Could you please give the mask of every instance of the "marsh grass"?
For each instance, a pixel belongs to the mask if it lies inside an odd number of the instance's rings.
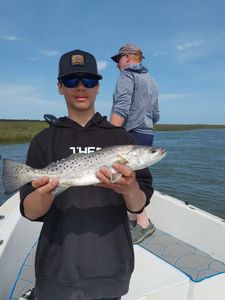
[[[43,129],[47,127],[48,127],[48,125],[45,121],[41,121],[13,120],[0,120],[0,144],[5,144],[18,143],[29,142],[33,137],[36,134]]]
[[[0,120],[0,144],[6,144],[19,143],[28,142],[40,131],[49,126],[45,121],[25,120]],[[190,125],[165,124],[160,124],[155,126],[155,131],[174,131],[187,130],[202,129],[206,129],[214,128],[216,129],[221,128],[225,128],[225,125],[200,125],[196,124]]]

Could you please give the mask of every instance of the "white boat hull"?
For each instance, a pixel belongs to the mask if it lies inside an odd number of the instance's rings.
[[[13,290],[15,290],[15,294],[17,294],[20,285],[19,282],[19,274],[22,269],[26,259],[35,242],[38,238],[42,224],[37,222],[31,222],[20,215],[19,208],[19,197],[18,193],[12,197],[5,203],[0,207],[0,215],[5,217],[0,220],[0,238],[1,242],[0,251],[0,268],[1,272],[0,289],[0,299],[3,300],[14,299]],[[24,280],[24,286],[27,286],[26,277]],[[21,289],[22,292],[22,286]]]
[[[167,258],[160,251],[149,248],[144,244],[134,246],[135,254],[135,269],[131,280],[130,289],[127,295],[121,298],[124,300],[145,300],[149,299],[154,300],[200,300],[225,299],[225,224],[223,220],[203,211],[167,195],[155,192],[148,209],[149,216],[157,228],[158,232],[164,232],[186,247],[186,242],[191,247],[204,251],[204,260],[209,254],[214,264],[217,264],[217,270],[201,275],[200,279],[193,279],[192,275],[188,274],[188,266],[183,269],[173,263],[168,262]],[[5,217],[0,219],[0,268],[1,272],[0,289],[0,300],[17,299],[27,290],[34,285],[34,266],[35,244],[37,241],[42,224],[38,222],[31,222],[22,217],[19,212],[19,195],[15,194],[4,205],[0,207],[0,215]],[[154,235],[148,243],[151,245],[158,237]]]

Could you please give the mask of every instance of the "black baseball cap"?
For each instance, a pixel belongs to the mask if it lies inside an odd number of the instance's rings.
[[[71,51],[62,55],[59,62],[59,66],[58,79],[72,75],[76,75],[80,76],[87,75],[93,78],[100,80],[102,79],[102,76],[98,74],[97,65],[95,57],[91,54],[87,52],[77,49],[72,51]]]

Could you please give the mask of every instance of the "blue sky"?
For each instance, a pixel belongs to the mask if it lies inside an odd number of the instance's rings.
[[[145,56],[144,64],[158,83],[160,94],[159,101],[161,116],[160,123],[188,124],[192,123],[211,124],[225,124],[225,0],[219,0],[169,0],[142,0],[138,1],[130,0],[86,0],[78,1],[74,0],[54,1],[41,0],[37,1],[21,0],[0,1],[1,5],[0,16],[0,64],[1,68],[0,77],[0,119],[43,119],[43,113],[52,113],[58,117],[66,115],[66,108],[63,97],[57,94],[57,75],[59,58],[64,53],[77,48],[93,53],[98,61],[99,71],[104,77],[101,83],[101,90],[96,101],[96,110],[105,115],[109,115],[112,101],[112,96],[118,72],[115,64],[110,58],[123,45],[127,43],[134,43],[141,47]]]

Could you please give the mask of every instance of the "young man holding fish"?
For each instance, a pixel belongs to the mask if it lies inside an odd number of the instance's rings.
[[[21,199],[21,214],[32,221],[43,221],[43,226],[40,236],[36,256],[35,271],[36,275],[35,294],[35,300],[59,300],[118,299],[128,291],[130,279],[134,266],[134,256],[127,214],[127,210],[136,213],[140,213],[148,203],[153,193],[151,174],[147,168],[135,172],[124,164],[125,163],[121,157],[113,165],[114,172],[121,175],[112,183],[112,170],[106,167],[108,156],[104,154],[102,158],[102,166],[96,172],[96,177],[101,183],[96,185],[64,187],[60,186],[60,179],[51,179],[47,176],[42,176],[25,185],[20,189]],[[103,77],[97,73],[96,59],[89,53],[79,50],[74,50],[63,55],[59,63],[58,86],[59,93],[64,96],[68,111],[68,117],[59,118],[52,126],[37,134],[31,142],[27,157],[27,165],[37,169],[41,169],[47,166],[57,174],[61,172],[61,177],[70,175],[72,180],[73,174],[69,173],[70,164],[72,159],[65,160],[65,170],[59,169],[58,165],[52,163],[67,157],[75,151],[85,152],[89,149],[95,150],[115,145],[127,145],[134,144],[134,140],[124,129],[113,126],[103,117],[99,113],[95,113],[94,102],[99,90],[99,81]],[[74,158],[80,168],[90,169],[92,156],[74,154]],[[59,188],[59,194],[53,192]]]

